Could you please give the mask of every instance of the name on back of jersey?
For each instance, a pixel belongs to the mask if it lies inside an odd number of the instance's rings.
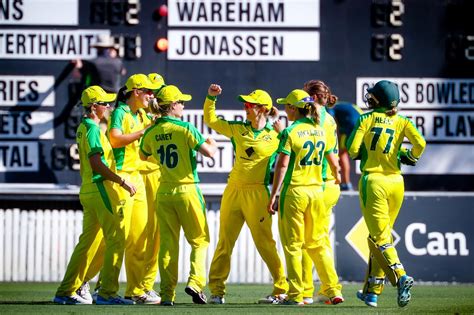
[[[155,135],[155,140],[158,141],[171,140],[172,138],[172,133],[168,133],[164,134],[161,134]]]

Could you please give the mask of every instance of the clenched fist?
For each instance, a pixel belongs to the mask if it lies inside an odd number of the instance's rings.
[[[222,88],[217,84],[211,84],[208,90],[208,95],[212,96],[216,96],[221,94],[222,92]]]

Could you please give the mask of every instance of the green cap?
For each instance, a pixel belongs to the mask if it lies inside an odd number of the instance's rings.
[[[159,105],[166,105],[174,102],[181,101],[190,101],[192,98],[192,96],[188,94],[183,94],[176,86],[172,85],[168,85],[164,87],[157,93],[156,97],[158,100]]]
[[[310,103],[311,104],[315,103],[314,102],[314,101],[310,96],[308,93],[303,90],[299,89],[294,89],[296,90],[291,91],[286,98],[281,98],[277,99],[277,103],[280,104],[289,104],[299,108],[305,108],[306,104]]]
[[[91,104],[101,102],[111,102],[115,100],[116,98],[116,94],[114,93],[108,93],[101,88],[100,86],[95,85],[87,88],[82,92],[81,99],[82,106],[87,107]]]
[[[399,92],[398,88],[396,84],[387,80],[383,80],[376,83],[373,88],[367,88],[367,92],[373,95],[378,102],[380,107],[391,108],[396,107],[400,100]]]
[[[262,105],[263,106],[268,110],[270,110],[273,106],[273,104],[272,99],[268,93],[263,90],[258,89],[248,94],[250,95],[240,95],[238,96],[238,100],[242,102],[246,102],[254,104]]]

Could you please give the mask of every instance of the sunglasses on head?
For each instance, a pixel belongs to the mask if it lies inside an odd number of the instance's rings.
[[[255,107],[257,105],[252,103],[246,102],[244,102],[244,107],[247,109],[251,109]]]

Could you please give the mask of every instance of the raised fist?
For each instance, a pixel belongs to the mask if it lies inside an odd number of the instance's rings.
[[[222,88],[217,84],[211,84],[208,90],[208,95],[212,96],[216,96],[221,94],[222,92]]]

